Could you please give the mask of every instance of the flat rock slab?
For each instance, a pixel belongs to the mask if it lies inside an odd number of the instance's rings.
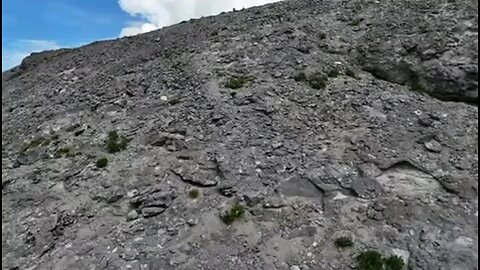
[[[324,195],[323,192],[309,181],[305,179],[301,178],[293,178],[281,184],[279,188],[281,194],[288,197],[293,196],[310,198],[314,198],[322,201]]]
[[[216,186],[219,181],[220,181],[220,177],[215,169],[216,168],[211,168],[192,162],[183,162],[185,163],[174,165],[170,170],[176,175],[180,177],[182,181],[195,185],[199,186],[208,187]],[[213,164],[210,165],[214,166]]]

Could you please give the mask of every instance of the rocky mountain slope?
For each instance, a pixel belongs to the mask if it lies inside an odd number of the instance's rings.
[[[328,0],[292,0],[190,21],[134,37],[98,42],[79,48],[45,52],[28,56],[20,66],[2,74],[2,269],[253,269],[278,270],[382,269],[381,263],[393,269],[422,269],[478,270],[478,7],[476,1],[402,0]]]

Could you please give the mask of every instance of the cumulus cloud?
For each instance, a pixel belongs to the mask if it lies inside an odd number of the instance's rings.
[[[33,52],[40,52],[46,50],[59,49],[61,46],[54,41],[48,40],[29,40],[23,39],[15,42],[10,46],[6,47],[2,47],[2,72],[20,64],[22,60]]]
[[[121,31],[120,36],[131,36],[151,31],[152,31],[158,28],[153,24],[149,23],[136,22],[132,22],[128,25],[130,26],[124,27]]]
[[[224,11],[231,11],[233,8],[238,9],[261,5],[269,3],[281,1],[281,0],[193,0],[119,0],[118,2],[122,10],[139,20],[129,24],[127,27],[123,28],[120,34],[122,36],[134,35],[147,32],[186,20],[193,18],[218,14]]]

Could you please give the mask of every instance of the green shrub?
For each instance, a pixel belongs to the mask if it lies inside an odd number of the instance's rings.
[[[98,159],[96,162],[96,167],[99,168],[105,168],[108,164],[108,159],[106,158],[100,158],[102,159]]]
[[[238,89],[243,87],[248,81],[249,80],[245,77],[241,76],[234,76],[230,78],[229,78],[225,85],[227,88],[234,89]]]
[[[382,254],[376,251],[371,250],[361,253],[357,258],[358,262],[359,270],[402,270],[404,267],[404,262],[401,257],[395,256],[391,256],[388,258],[384,258]]]
[[[359,265],[359,270],[383,270],[383,267],[384,261],[382,256],[383,255],[376,251],[371,250],[361,253],[357,258]]]
[[[317,90],[325,88],[327,84],[328,78],[327,76],[322,73],[318,72],[316,73],[314,73],[309,76],[308,76],[307,80],[309,84],[312,88]]]
[[[110,131],[108,134],[108,139],[112,141],[118,141],[119,137],[117,132],[115,131]]]
[[[309,75],[308,75],[304,72],[300,72],[294,76],[293,79],[298,82],[306,81],[313,89],[317,89],[317,90],[325,88],[327,84],[328,78],[329,77],[320,72],[316,72]]]
[[[307,81],[307,77],[305,73],[306,72],[301,72],[299,73],[293,77],[295,81],[299,82],[303,81]]]
[[[232,208],[221,217],[223,222],[228,225],[232,224],[233,222],[242,217],[243,217],[245,210],[244,206],[243,206],[239,204],[235,204]]]
[[[31,141],[23,146],[21,150],[22,153],[39,146],[47,146],[49,145],[51,141],[49,139],[42,137],[39,137],[35,138]]]
[[[128,144],[128,140],[124,137],[120,137],[116,131],[111,131],[108,133],[108,137],[106,143],[106,147],[108,152],[111,153],[116,153],[126,149],[126,148]]]
[[[71,154],[71,149],[66,147],[65,148],[61,148],[57,149],[54,155],[55,158],[60,158],[64,156],[64,155],[69,156],[71,156],[72,152]]]
[[[392,256],[387,259],[385,259],[385,270],[402,270],[404,267],[404,263],[403,259],[397,256]]]
[[[44,139],[42,143],[40,144],[43,146],[48,146],[51,142],[51,140],[49,139]]]
[[[340,72],[338,68],[335,67],[330,69],[329,70],[327,73],[328,77],[334,78],[339,76],[340,74]]]
[[[334,243],[337,248],[345,248],[352,247],[354,244],[351,238],[347,237],[339,237],[341,238],[337,238]]]
[[[188,196],[193,199],[195,199],[199,197],[200,195],[200,191],[197,189],[193,189],[189,191]]]

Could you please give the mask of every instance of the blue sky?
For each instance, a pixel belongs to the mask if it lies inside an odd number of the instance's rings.
[[[116,38],[125,23],[131,20],[131,16],[122,10],[116,0],[2,0],[2,70],[18,64],[24,56],[32,51],[39,51],[47,49],[55,49],[61,47],[73,47],[101,39]]]
[[[192,18],[216,14],[236,8],[255,6],[280,0],[2,0],[2,71],[20,64],[21,60],[32,52],[69,47],[77,47],[98,40],[116,38],[120,36],[133,35],[154,30],[158,28]]]

